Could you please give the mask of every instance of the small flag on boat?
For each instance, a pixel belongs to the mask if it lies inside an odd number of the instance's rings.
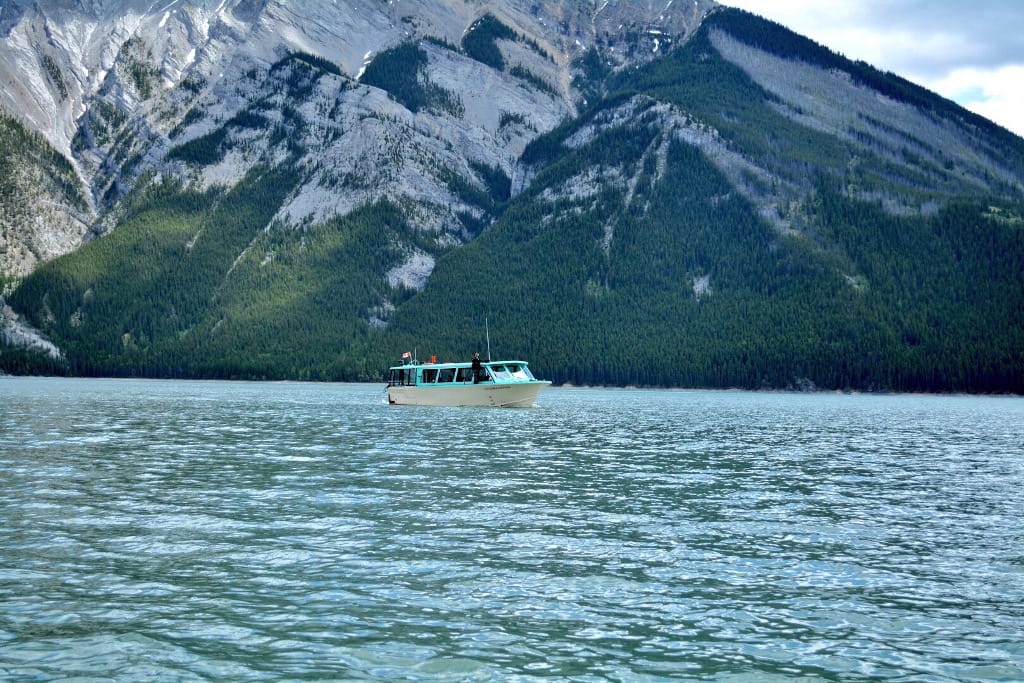
[[[411,357],[411,353],[409,352],[404,352],[401,357],[402,359],[406,359]]]

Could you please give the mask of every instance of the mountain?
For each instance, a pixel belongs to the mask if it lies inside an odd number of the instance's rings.
[[[10,87],[3,96],[21,150],[53,148],[40,166],[65,212],[45,222],[73,251],[40,265],[6,257],[8,316],[30,324],[58,346],[62,354],[8,350],[0,363],[10,371],[62,371],[76,374],[377,380],[390,359],[407,350],[453,358],[480,349],[485,319],[502,354],[523,356],[555,382],[657,385],[995,391],[1024,391],[1024,140],[915,85],[839,55],[762,18],[711,3],[361,2],[305,6],[268,2],[176,2],[156,12],[132,3],[16,3],[0,11],[0,66]]]
[[[345,213],[377,196],[405,196],[445,208],[429,212],[438,229],[461,230],[451,213],[461,206],[449,187],[435,177],[442,163],[471,182],[479,180],[469,161],[509,171],[527,141],[575,112],[578,94],[569,85],[577,45],[605,43],[621,65],[642,62],[674,36],[686,36],[710,4],[703,1],[662,12],[661,3],[445,2],[434,0],[394,3],[365,0],[342,3],[293,3],[265,0],[204,1],[178,0],[160,4],[128,0],[68,2],[61,0],[11,0],[0,7],[0,71],[5,83],[0,104],[30,131],[43,137],[74,166],[89,201],[85,215],[103,232],[117,223],[116,205],[144,174],[186,175],[203,185],[236,183],[277,142],[260,127],[285,129],[301,116],[303,152],[294,160],[310,175],[279,213],[287,224]],[[78,218],[50,221],[52,232],[84,238]],[[188,164],[213,158],[188,156],[213,142],[217,164]],[[4,259],[0,271],[23,276],[32,268]],[[359,175],[359,187],[338,186],[338,179]],[[311,74],[298,73],[290,60],[304,60]],[[404,162],[400,170],[389,162],[397,157]]]

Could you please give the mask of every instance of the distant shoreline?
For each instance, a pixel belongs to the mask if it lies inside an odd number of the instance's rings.
[[[598,385],[577,385],[566,383],[549,387],[544,391],[573,390],[637,391],[656,391],[706,393],[747,393],[760,394],[877,396],[938,397],[991,397],[1024,398],[1024,394],[1005,393],[937,392],[913,392],[824,389],[819,388],[808,390],[774,388],[750,389],[735,387],[726,388],[712,387],[657,387]],[[48,375],[15,375],[0,373],[0,380],[19,379],[64,380],[115,382],[119,381],[140,382],[185,382],[290,385],[305,385],[385,386],[385,381],[375,382],[304,380],[285,379],[281,380],[201,378],[99,377]]]

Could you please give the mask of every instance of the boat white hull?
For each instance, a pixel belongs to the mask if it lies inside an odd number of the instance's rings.
[[[550,385],[550,382],[541,380],[529,382],[468,384],[461,384],[450,386],[392,386],[387,389],[389,403],[399,405],[508,407],[531,407],[542,389]]]

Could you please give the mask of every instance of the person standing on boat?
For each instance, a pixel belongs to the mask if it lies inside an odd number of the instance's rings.
[[[474,353],[472,361],[473,381],[474,384],[479,383],[483,370],[481,361],[479,357],[479,353]]]

